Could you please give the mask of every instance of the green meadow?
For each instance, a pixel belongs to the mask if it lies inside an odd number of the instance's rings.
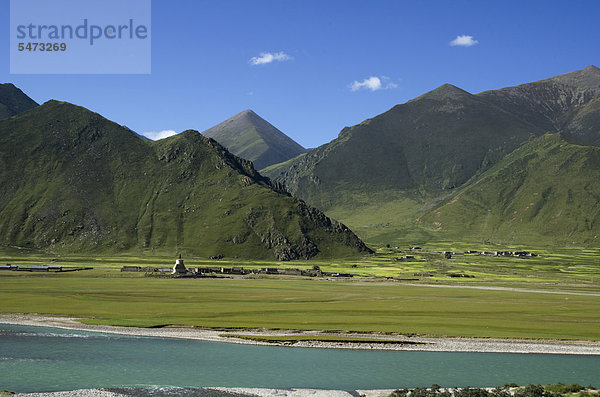
[[[325,272],[351,273],[355,276],[352,280],[372,281],[393,280],[436,284],[505,286],[509,287],[600,292],[600,248],[500,245],[440,241],[423,244],[409,244],[402,246],[372,246],[377,253],[355,259],[278,261],[270,260],[245,260],[226,257],[219,261],[195,257],[183,257],[188,268],[204,266],[242,267],[252,269],[268,267],[308,269],[317,266]],[[164,255],[126,255],[97,257],[88,255],[51,256],[46,253],[27,252],[15,250],[9,251],[0,251],[0,264],[27,265],[86,266],[95,267],[93,272],[78,273],[76,277],[87,277],[88,273],[124,277],[138,277],[144,274],[119,273],[121,266],[162,267],[172,267],[175,257]],[[492,257],[473,254],[464,254],[465,251],[524,251],[536,253],[536,257]],[[0,276],[31,276],[31,273],[0,272]],[[446,258],[443,252],[453,252],[451,259]],[[420,249],[411,249],[417,245]],[[65,273],[60,277],[69,277]],[[262,275],[253,275],[258,279]]]
[[[142,272],[120,272],[122,265],[170,267],[176,258],[127,256],[97,258],[84,256],[54,257],[43,254],[10,252],[0,253],[0,264],[26,265],[91,266],[93,270],[62,273],[0,271],[0,299],[3,313],[35,313],[81,317],[85,323],[148,327],[173,325],[228,329],[254,328],[389,333],[450,336],[600,340],[600,300],[598,250],[580,248],[528,249],[541,256],[526,258],[490,257],[475,255],[454,255],[449,260],[441,252],[446,251],[527,249],[523,247],[496,247],[451,243],[424,244],[418,251],[405,247],[380,247],[375,254],[356,260],[275,262],[271,261],[212,261],[199,258],[184,258],[187,266],[241,266],[249,268],[272,267],[311,268],[318,265],[324,271],[351,273],[356,277],[349,278],[254,275],[225,278],[185,278],[151,277]],[[415,258],[396,260],[408,255]]]

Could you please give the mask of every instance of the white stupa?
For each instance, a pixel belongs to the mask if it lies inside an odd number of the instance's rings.
[[[187,270],[184,264],[184,262],[182,258],[181,259],[181,254],[179,254],[179,259],[177,259],[173,268],[172,274],[183,274],[187,273]]]

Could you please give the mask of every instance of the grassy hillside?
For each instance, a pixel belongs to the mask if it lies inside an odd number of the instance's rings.
[[[266,170],[266,175],[285,184],[290,191],[322,209],[351,204],[355,193],[367,192],[373,194],[384,191],[411,191],[423,196],[442,194],[463,184],[474,175],[497,161],[535,133],[540,133],[535,128],[482,101],[477,97],[448,84],[407,103],[396,106],[383,114],[350,128],[344,129],[335,140],[312,151],[288,164],[287,170],[275,169]]]
[[[252,161],[256,169],[261,169],[270,165],[282,162],[297,156],[305,151],[305,149],[272,125],[250,110],[247,110],[238,114],[214,127],[202,132],[203,135],[214,139],[228,149],[231,153],[248,160]]]
[[[509,155],[456,195],[438,207],[421,216],[420,222],[452,237],[483,241],[517,243],[521,241],[541,241],[545,242],[598,244],[600,236],[600,187],[597,182],[600,178],[600,148],[567,143],[559,134],[547,134],[524,145]]]
[[[600,146],[600,97],[591,101],[576,111],[569,119],[564,128],[567,133],[570,140],[586,143],[596,146]]]
[[[546,133],[562,130],[569,142],[593,145],[600,143],[600,68],[591,67],[538,82],[473,95],[449,84],[443,86],[353,127],[343,129],[337,139],[292,160],[266,168],[261,172],[286,186],[289,191],[347,224],[364,239],[371,242],[382,243],[435,240],[444,234],[414,222],[416,217],[453,195],[462,187],[478,178],[520,145]],[[524,222],[523,228],[531,228],[532,235],[539,235],[536,224]],[[461,218],[455,218],[456,228],[468,228]],[[570,210],[571,203],[560,203]]]
[[[216,142],[192,130],[155,142],[143,140],[127,129],[83,108],[61,102],[51,101],[31,111],[0,122],[0,223],[0,244],[62,252],[84,251],[99,252],[141,251],[174,253],[179,252],[208,256],[221,254],[230,257],[293,259],[302,258],[358,255],[369,250],[349,229],[289,195],[254,170],[251,163],[234,156]]]
[[[8,83],[0,84],[0,120],[13,116],[38,106],[38,104],[26,95],[19,89],[12,84]]]

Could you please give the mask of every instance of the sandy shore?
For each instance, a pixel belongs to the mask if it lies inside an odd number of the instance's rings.
[[[293,347],[327,348],[346,349],[369,349],[392,350],[449,352],[486,352],[509,353],[534,353],[557,354],[600,355],[600,342],[575,341],[533,340],[503,339],[473,338],[447,338],[413,337],[394,335],[352,334],[353,337],[359,337],[385,339],[394,343],[349,343],[305,341],[294,343]],[[75,330],[152,337],[193,339],[206,341],[263,345],[275,345],[270,343],[247,340],[224,336],[227,332],[207,329],[170,327],[160,328],[144,328],[92,325],[83,324],[74,318],[62,317],[55,317],[27,314],[0,314],[0,323],[8,324],[50,327]],[[273,336],[296,335],[322,335],[349,336],[345,334],[314,332],[297,332],[254,330],[235,331],[247,335]],[[280,346],[291,346],[283,342]]]

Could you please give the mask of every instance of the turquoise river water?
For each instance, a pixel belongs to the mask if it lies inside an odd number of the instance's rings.
[[[173,386],[184,387],[209,387],[214,386],[239,387],[340,389],[345,390],[394,388],[438,385],[450,387],[470,386],[474,387],[495,386],[513,382],[522,385],[531,383],[542,384],[561,382],[600,386],[600,356],[529,354],[410,352],[402,351],[344,350],[247,345],[164,338],[153,338],[0,324],[0,388],[20,392],[70,390],[85,388]]]

